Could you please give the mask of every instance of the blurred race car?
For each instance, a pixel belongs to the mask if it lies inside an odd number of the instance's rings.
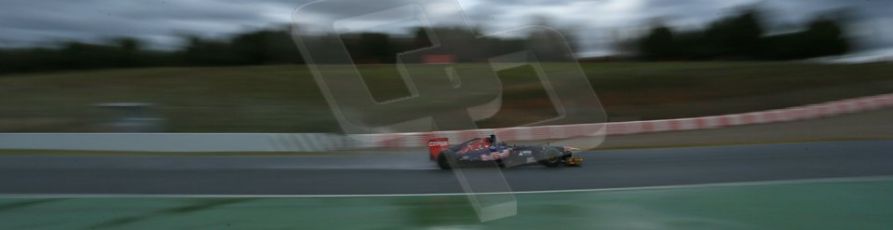
[[[436,161],[439,167],[445,170],[458,167],[490,166],[494,165],[505,168],[525,165],[540,164],[549,167],[571,166],[572,167],[581,166],[583,159],[575,155],[574,151],[579,150],[571,147],[544,145],[529,145],[525,146],[509,145],[503,142],[498,142],[494,134],[486,138],[475,138],[450,147],[448,138],[435,138],[428,141],[429,156],[432,161]]]

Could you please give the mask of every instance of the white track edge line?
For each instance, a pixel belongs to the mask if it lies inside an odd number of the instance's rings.
[[[511,192],[467,193],[427,193],[405,194],[333,194],[329,195],[321,194],[272,195],[252,195],[248,194],[242,195],[212,194],[0,194],[0,199],[15,198],[374,198],[397,197],[433,197],[479,195],[517,195],[540,194],[582,193],[591,192],[609,192],[655,190],[665,190],[699,188],[717,188],[745,186],[788,185],[804,184],[850,183],[884,181],[893,180],[893,174],[884,176],[846,177],[806,179],[778,180],[738,182],[705,183],[699,184],[677,185],[648,186],[616,188],[584,189],[556,190],[525,191]]]

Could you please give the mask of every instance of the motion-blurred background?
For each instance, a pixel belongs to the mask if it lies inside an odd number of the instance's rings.
[[[394,64],[397,54],[431,46],[426,30],[450,35],[449,39],[465,44],[430,60],[414,60],[419,66],[433,61],[477,65],[498,54],[521,49],[532,49],[544,62],[554,61],[554,50],[537,48],[557,40],[536,33],[476,38],[478,36],[526,25],[540,25],[559,29],[569,41],[612,121],[643,120],[699,116],[772,109],[893,91],[892,66],[893,40],[891,2],[814,0],[759,1],[749,0],[719,1],[694,0],[682,1],[638,0],[489,1],[459,0],[473,26],[442,24],[427,28],[411,24],[347,33],[313,35],[343,41],[377,100],[390,100],[410,95]],[[0,132],[337,132],[339,128],[291,37],[307,25],[293,23],[293,10],[307,1],[264,0],[251,2],[222,0],[169,1],[53,0],[35,1],[13,0],[3,3],[0,18]],[[505,127],[555,115],[532,69],[521,68],[499,72],[505,90],[502,110],[495,117],[478,122],[479,127]],[[353,10],[370,6],[359,4],[300,16],[303,22],[352,16]]]

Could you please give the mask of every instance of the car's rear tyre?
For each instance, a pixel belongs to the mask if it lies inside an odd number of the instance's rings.
[[[539,163],[547,167],[553,168],[562,166],[562,157],[560,151],[554,149],[550,149],[546,151],[545,155],[544,153],[545,159],[540,160]]]
[[[449,161],[447,157],[448,153],[444,152],[440,154],[439,155],[437,159],[437,163],[440,169],[445,170],[449,170],[452,168]]]

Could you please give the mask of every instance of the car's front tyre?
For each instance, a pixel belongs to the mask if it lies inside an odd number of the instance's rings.
[[[555,149],[549,148],[549,150],[548,148],[543,156],[544,158],[540,160],[539,161],[540,164],[551,168],[560,167],[562,162],[561,153],[561,152]]]

